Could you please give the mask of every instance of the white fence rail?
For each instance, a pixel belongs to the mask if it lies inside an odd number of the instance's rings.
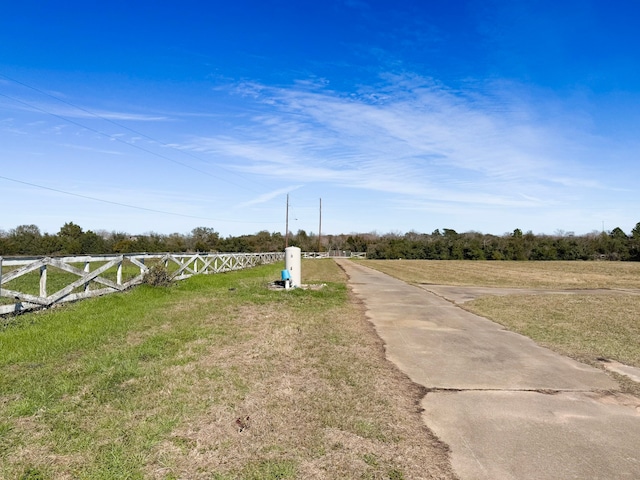
[[[284,252],[271,252],[250,254],[234,253],[204,254],[143,254],[82,256],[55,258],[50,257],[8,258],[0,257],[0,315],[20,313],[29,310],[47,308],[60,303],[98,296],[122,291],[141,283],[149,268],[145,263],[162,262],[173,279],[184,279],[197,274],[211,274],[243,269],[262,264],[274,263],[284,259]],[[67,275],[55,275],[64,279],[64,285],[58,283],[53,287],[47,276],[50,270],[66,272]],[[125,282],[123,268],[124,263],[132,265],[128,269],[128,278]],[[32,272],[38,272],[40,282],[36,288]],[[3,288],[12,281],[15,289]],[[40,292],[27,293],[21,290],[35,289]],[[27,280],[28,274],[32,274],[32,278]],[[92,265],[100,264],[92,270]],[[47,292],[56,289],[52,294]]]
[[[332,250],[327,252],[303,252],[302,254],[303,258],[313,259],[314,258],[366,258],[366,252],[357,252],[337,250]]]

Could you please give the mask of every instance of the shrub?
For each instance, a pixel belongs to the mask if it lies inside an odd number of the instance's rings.
[[[169,286],[172,282],[171,276],[166,268],[163,264],[158,263],[149,267],[143,278],[143,283],[148,285],[155,286]]]

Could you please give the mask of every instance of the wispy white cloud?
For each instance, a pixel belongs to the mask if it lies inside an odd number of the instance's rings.
[[[238,209],[265,203],[273,199],[278,197],[292,192],[302,187],[304,185],[296,185],[283,188],[263,194],[251,200],[235,205]]]
[[[53,105],[48,105],[44,106],[38,106],[49,113],[53,113],[66,118],[85,119],[95,119],[99,118],[114,121],[126,121],[151,122],[166,121],[170,119],[166,116],[160,115],[145,114],[134,112],[114,111],[95,109],[87,109],[83,110],[70,107],[61,107]]]
[[[455,91],[416,76],[390,77],[374,93],[370,88],[349,96],[322,89],[277,88],[254,84],[243,84],[238,90],[265,107],[263,112],[254,114],[248,124],[240,125],[224,135],[194,138],[188,148],[226,158],[236,171],[296,182],[328,182],[335,185],[412,197],[416,202],[433,201],[461,202],[518,207],[536,206],[561,201],[565,193],[550,186],[560,181],[563,187],[580,189],[607,188],[603,182],[577,166],[587,148],[582,143],[591,141],[587,132],[575,131],[573,123],[566,125],[566,131],[562,130],[562,118],[545,119],[527,99],[519,98],[517,88],[502,84],[496,89]]]
[[[472,85],[466,90],[452,90],[427,79],[408,76],[386,76],[376,89],[368,87],[349,94],[332,91],[322,84],[296,84],[287,88],[244,83],[240,88],[241,98],[235,97],[234,113],[225,119],[224,125],[197,124],[199,132],[214,129],[210,135],[180,137],[181,128],[163,146],[179,151],[198,153],[186,160],[190,164],[196,160],[201,171],[216,173],[217,182],[206,184],[207,195],[212,196],[209,209],[220,212],[213,218],[251,217],[256,224],[266,216],[278,217],[280,207],[270,200],[297,190],[299,210],[316,195],[335,200],[374,227],[388,231],[401,223],[413,229],[415,217],[454,226],[452,217],[458,217],[463,229],[483,228],[482,224],[464,223],[470,219],[500,216],[503,224],[523,226],[518,219],[536,214],[539,218],[561,218],[550,214],[578,205],[595,192],[602,196],[622,187],[599,174],[597,158],[609,143],[590,134],[587,121],[579,125],[557,105],[536,105],[534,95],[521,95],[518,85]],[[61,146],[109,154],[120,154],[109,144],[92,143],[89,134],[80,147],[71,140]],[[110,139],[129,137],[121,132],[113,132]],[[576,227],[556,222],[551,229]],[[308,224],[311,214],[298,216]],[[374,206],[374,210],[387,209],[379,215],[369,211]],[[138,135],[129,142],[144,142]],[[607,154],[628,154],[619,150]]]
[[[75,119],[104,119],[112,121],[158,122],[171,120],[171,118],[165,115],[158,115],[135,112],[105,110],[101,109],[82,106],[76,109],[73,105],[59,104],[51,102],[37,102],[26,99],[17,98],[14,102],[3,102],[3,108],[19,111],[23,111],[40,114],[45,113],[56,116]]]

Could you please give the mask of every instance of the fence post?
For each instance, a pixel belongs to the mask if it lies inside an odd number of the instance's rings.
[[[122,285],[122,275],[123,261],[124,257],[121,257],[121,258],[118,264],[117,271],[117,278],[116,282],[118,285]]]
[[[89,260],[86,260],[85,263],[84,268],[84,272],[86,273],[90,273],[90,264]],[[89,288],[90,282],[86,282],[84,285],[84,289],[85,293],[89,291]]]
[[[2,285],[2,269],[3,259],[1,255],[0,258],[0,293],[1,295]]]
[[[47,297],[47,284],[46,286],[47,280],[47,265],[45,264],[40,267],[40,286],[39,284],[40,290],[40,297],[45,298]]]

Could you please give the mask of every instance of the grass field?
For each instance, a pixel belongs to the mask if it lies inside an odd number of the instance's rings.
[[[485,296],[463,304],[464,308],[501,324],[509,329],[530,337],[540,344],[589,364],[600,365],[602,359],[615,360],[628,365],[640,367],[640,278],[640,263],[606,262],[481,262],[459,261],[366,261],[362,263],[409,282],[420,284],[428,284],[557,289],[611,289],[610,294],[583,294],[572,292],[572,295],[531,295]],[[635,394],[640,394],[640,385],[627,382],[625,388]]]
[[[346,288],[344,275],[332,260],[315,260],[303,262],[304,282],[327,284],[320,290],[271,291],[267,282],[278,278],[282,265],[264,266],[232,273],[193,277],[167,288],[142,286],[124,293],[84,301],[43,312],[19,316],[0,331],[0,479],[191,479],[362,478],[367,479],[452,478],[447,451],[421,422],[417,403],[424,393],[384,359],[384,347]]]
[[[363,264],[409,282],[426,284],[532,288],[592,289],[599,288],[640,289],[640,262],[604,262],[559,261],[555,262],[475,261],[381,260],[365,260]]]

